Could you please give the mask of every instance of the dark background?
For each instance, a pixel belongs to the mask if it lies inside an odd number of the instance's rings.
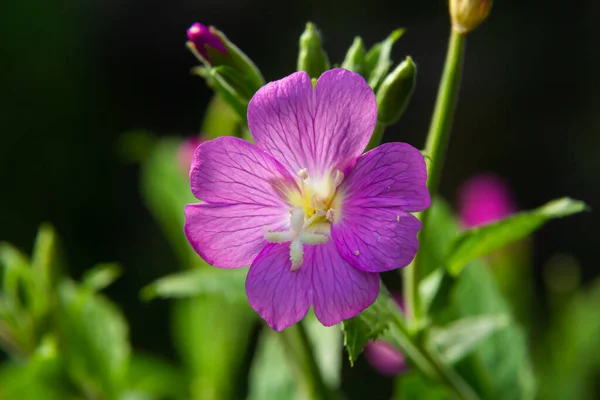
[[[298,38],[309,19],[321,29],[331,62],[340,62],[355,35],[361,35],[368,46],[382,39],[396,27],[408,28],[393,50],[395,61],[411,54],[419,68],[416,93],[401,122],[386,131],[385,141],[403,141],[423,147],[445,53],[449,26],[446,1],[338,1],[310,1],[300,2],[225,0],[103,0],[67,1],[27,0],[1,2],[0,11],[0,237],[29,252],[39,223],[49,220],[62,236],[74,277],[100,260],[122,262],[127,273],[107,292],[121,305],[130,320],[134,347],[172,356],[166,302],[139,303],[139,288],[176,268],[175,257],[142,202],[138,188],[138,167],[120,159],[115,145],[122,132],[141,127],[161,135],[187,136],[196,133],[211,93],[202,80],[188,74],[196,60],[185,50],[186,30],[194,21],[215,25],[252,58],[268,80],[279,79],[295,70]],[[597,23],[600,7],[595,1],[554,2],[496,2],[488,21],[469,37],[462,90],[440,192],[453,203],[458,185],[475,172],[494,171],[509,182],[521,209],[534,208],[550,199],[566,195],[586,201],[595,210],[599,202],[598,179],[600,175],[600,89]],[[533,261],[538,289],[543,290],[542,271],[547,260],[556,253],[571,253],[580,264],[584,283],[596,276],[599,247],[594,231],[600,221],[594,212],[551,223],[535,236]],[[357,387],[361,379],[376,378],[370,370],[360,366],[348,372]]]

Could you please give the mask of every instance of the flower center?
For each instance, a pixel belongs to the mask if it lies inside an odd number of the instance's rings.
[[[290,247],[290,258],[292,262],[291,271],[298,270],[302,264],[304,252],[303,245],[316,245],[325,243],[329,240],[330,224],[334,219],[336,206],[339,206],[339,200],[336,199],[337,189],[345,176],[339,169],[334,174],[319,180],[312,180],[305,169],[301,169],[298,173],[300,191],[295,191],[289,194],[288,200],[292,208],[290,212],[290,230],[279,232],[265,232],[265,238],[268,242],[277,243],[291,242]]]

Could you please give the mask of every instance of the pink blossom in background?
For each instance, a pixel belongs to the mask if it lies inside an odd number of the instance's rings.
[[[202,24],[198,23],[194,23],[187,31],[188,40],[193,43],[196,49],[206,60],[210,62],[207,46],[212,48],[224,54],[227,54],[227,50],[221,41],[209,28]]]
[[[179,167],[186,176],[190,170],[194,153],[197,148],[205,140],[200,136],[193,136],[183,140],[179,146],[176,157],[177,157],[177,162],[179,165]]]
[[[407,371],[409,368],[402,352],[384,340],[369,341],[364,349],[364,353],[365,357],[370,364],[383,375],[394,376]],[[400,309],[404,312],[404,305],[402,296],[398,294],[394,296]]]
[[[237,268],[250,265],[246,283],[246,291],[250,305],[274,330],[281,330],[301,320],[312,306],[316,316],[323,325],[330,326],[357,315],[375,301],[379,292],[379,273],[405,266],[411,262],[418,248],[417,234],[422,224],[410,213],[427,209],[431,202],[426,186],[426,168],[421,152],[406,143],[387,143],[363,154],[377,121],[377,105],[374,92],[361,75],[342,69],[333,69],[322,74],[314,88],[307,72],[298,72],[262,87],[254,96],[248,105],[248,124],[256,145],[235,137],[222,137],[202,143],[194,153],[190,175],[191,191],[202,202],[185,206],[185,233],[194,250],[211,265],[223,268]]]
[[[458,193],[458,203],[459,215],[462,226],[466,228],[487,224],[504,218],[512,214],[516,211],[511,191],[505,181],[496,175],[489,173],[485,173],[475,176],[469,179],[460,186]]]

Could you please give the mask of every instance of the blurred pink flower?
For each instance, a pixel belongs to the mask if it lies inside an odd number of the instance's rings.
[[[469,228],[490,223],[504,218],[512,214],[516,211],[511,191],[505,181],[496,175],[489,173],[484,173],[475,176],[469,179],[460,186],[458,193],[458,207],[461,224],[464,228]]]
[[[177,160],[179,167],[186,176],[189,173],[193,157],[195,151],[198,146],[206,140],[201,136],[193,136],[187,138],[183,140],[179,146],[177,153]]]
[[[403,353],[384,340],[374,340],[376,341],[371,341],[365,346],[364,353],[367,360],[371,365],[383,375],[394,376],[407,371],[409,368],[406,362]],[[401,294],[394,294],[394,297],[403,313],[404,311],[404,306],[403,299]]]

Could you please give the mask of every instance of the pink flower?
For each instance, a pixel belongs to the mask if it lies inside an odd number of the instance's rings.
[[[370,364],[382,374],[390,376],[394,376],[407,371],[409,368],[404,357],[403,353],[384,340],[374,340],[376,341],[371,341],[364,347],[364,353],[367,360]],[[403,300],[401,295],[394,296],[402,312],[404,312]]]
[[[194,45],[194,46],[200,55],[210,62],[210,58],[208,53],[207,46],[216,50],[224,54],[228,53],[226,48],[219,38],[211,30],[211,29],[199,23],[194,23],[187,31],[188,38]]]
[[[199,255],[212,265],[223,268],[236,268],[250,265],[246,286],[249,303],[274,330],[281,330],[301,320],[312,305],[319,321],[328,327],[356,315],[374,302],[379,292],[379,273],[405,266],[413,259],[418,247],[417,233],[422,224],[408,212],[420,211],[430,206],[430,197],[426,187],[426,168],[421,152],[405,143],[387,143],[362,155],[376,124],[377,108],[374,92],[360,75],[343,69],[335,69],[324,72],[313,89],[310,77],[303,71],[263,86],[253,97],[248,108],[248,123],[256,145],[234,137],[223,137],[203,143],[195,152],[190,173],[191,191],[202,203],[187,205],[185,230],[188,240]]]
[[[463,183],[458,192],[458,202],[459,214],[462,225],[466,228],[487,224],[507,217],[515,212],[515,207],[510,190],[505,182],[495,174],[485,173],[473,177]]]
[[[177,161],[179,166],[183,173],[188,174],[192,163],[194,153],[197,148],[204,140],[201,136],[194,136],[187,138],[181,142],[177,151]]]

